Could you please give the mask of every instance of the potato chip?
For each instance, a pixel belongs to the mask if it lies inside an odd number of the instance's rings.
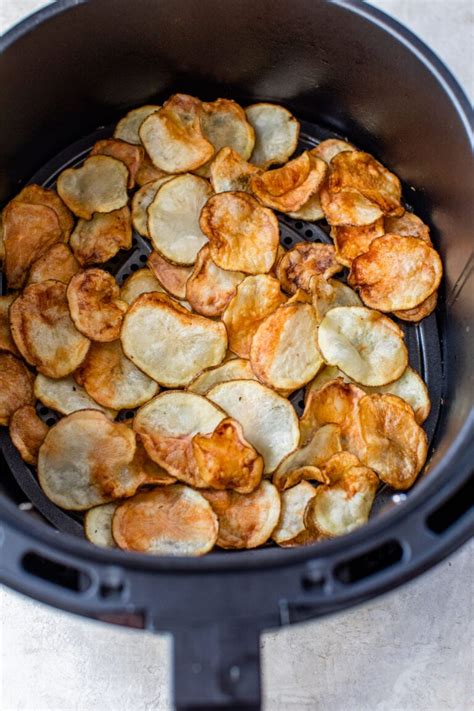
[[[16,410],[24,405],[34,405],[33,384],[34,375],[25,367],[24,363],[9,353],[0,352],[0,425],[8,425],[11,416]]]
[[[318,275],[310,279],[310,289],[312,293],[312,303],[319,324],[329,310],[342,306],[363,306],[356,292],[345,284],[337,280],[333,279],[326,280],[322,275]]]
[[[208,200],[201,213],[200,224],[202,230],[209,240],[211,257],[215,264],[223,269],[243,272],[249,274],[267,273],[274,264],[279,243],[279,230],[277,218],[271,210],[260,205],[254,197],[242,192],[222,193],[215,195]]]
[[[136,173],[135,179],[138,186],[142,187],[151,182],[164,179],[170,177],[176,177],[176,175],[167,173],[154,166],[149,156],[145,153],[141,160],[140,165]]]
[[[18,193],[13,200],[16,202],[38,205],[42,205],[50,208],[56,213],[62,234],[61,241],[67,241],[74,226],[74,220],[72,214],[58,195],[54,190],[48,189],[35,184],[29,184]]]
[[[234,380],[249,379],[258,380],[253,371],[249,361],[241,358],[234,358],[223,363],[216,367],[208,369],[200,374],[188,385],[187,390],[201,395],[206,395],[209,390],[218,384]]]
[[[109,156],[121,161],[128,168],[128,188],[131,189],[135,186],[136,178],[136,174],[140,166],[144,156],[144,150],[142,146],[132,145],[130,143],[116,139],[104,139],[96,142],[90,152],[89,156],[102,155]]]
[[[66,297],[66,285],[58,281],[49,280],[29,285],[10,307],[10,320],[12,335],[19,350],[27,362],[35,366],[39,372],[52,378],[60,378],[74,371],[83,360],[91,342],[77,330],[71,318]]]
[[[328,364],[337,366],[352,379],[360,384],[373,386],[384,385],[400,377],[408,363],[408,355],[404,340],[403,333],[394,322],[376,311],[362,307],[337,307],[329,311],[323,319],[318,330],[318,344],[323,357]]]
[[[123,284],[120,291],[120,298],[128,304],[131,305],[135,299],[143,293],[158,292],[165,293],[165,291],[154,275],[148,268],[145,267],[130,274]]]
[[[304,516],[306,508],[309,502],[315,496],[316,488],[306,481],[303,481],[281,493],[281,512],[279,521],[277,526],[272,533],[272,539],[279,545],[298,545],[304,542],[308,542],[307,530],[304,521]]]
[[[166,176],[154,180],[143,185],[134,195],[132,199],[132,219],[134,229],[141,235],[149,238],[148,227],[148,208],[154,199],[160,187],[176,176],[172,175]]]
[[[17,296],[16,294],[8,294],[10,295],[0,296],[0,351],[6,351],[18,356],[19,353],[12,336],[10,328],[9,311],[10,306]]]
[[[237,380],[218,384],[207,393],[207,397],[219,406],[231,417],[241,424],[246,438],[263,457],[265,465],[265,473],[272,473],[285,456],[297,447],[299,439],[299,432],[298,419],[291,403],[286,399],[267,387],[255,381],[249,380]]]
[[[186,284],[193,271],[193,267],[184,267],[173,264],[165,259],[157,252],[153,251],[149,256],[147,261],[147,265],[157,279],[166,291],[174,297],[181,300],[186,299]]]
[[[310,197],[308,201],[301,206],[298,210],[288,212],[289,216],[297,220],[301,220],[311,222],[317,221],[323,219],[325,215],[321,204],[319,192],[317,192]]]
[[[336,257],[339,262],[347,267],[351,267],[353,260],[360,255],[367,252],[374,239],[385,234],[384,223],[383,219],[379,218],[373,224],[357,226],[347,225],[334,226],[331,230],[331,237],[333,238],[336,250]]]
[[[412,309],[404,310],[397,310],[393,312],[396,317],[403,320],[411,322],[418,322],[432,313],[435,309],[437,305],[438,295],[437,291],[436,291],[420,304]]]
[[[255,132],[255,146],[251,158],[252,163],[261,167],[265,168],[274,163],[285,163],[297,147],[300,128],[299,121],[286,109],[279,105],[267,103],[257,103],[246,108],[247,119],[253,127]]]
[[[86,512],[84,518],[84,529],[86,538],[92,543],[101,547],[106,547],[116,548],[117,546],[112,534],[112,519],[118,504],[116,501],[111,503],[105,504],[93,507]]]
[[[9,433],[11,440],[25,462],[31,465],[36,465],[38,456],[39,449],[45,438],[49,428],[37,415],[35,409],[32,405],[23,405],[12,414],[9,425]]]
[[[336,483],[347,471],[353,467],[357,467],[361,466],[361,463],[357,456],[347,451],[340,451],[331,456],[322,466],[322,470],[327,480],[323,483],[330,484]]]
[[[53,503],[67,510],[85,510],[94,506],[124,497],[132,496],[141,482],[129,466],[133,459],[136,445],[134,432],[125,424],[113,422],[104,414],[96,410],[82,410],[73,413],[58,421],[49,431],[39,451],[38,462],[38,472],[39,482],[44,492]]]
[[[358,288],[360,296],[367,306],[383,311],[390,311],[411,309],[421,304],[438,288],[442,275],[442,264],[438,253],[421,239],[414,237],[402,237],[395,235],[388,234],[372,241],[368,251],[354,260],[348,282]]]
[[[169,474],[164,468],[150,458],[143,444],[139,435],[137,435],[136,444],[136,451],[130,467],[134,469],[138,478],[140,478],[140,486],[160,485],[161,486],[176,483],[177,479]],[[125,423],[133,426],[133,419]]]
[[[62,243],[57,243],[51,247],[38,259],[32,265],[29,273],[28,284],[46,281],[51,279],[67,284],[70,280],[80,269],[80,265],[68,246]]]
[[[325,424],[314,431],[304,444],[286,456],[280,464],[273,475],[272,482],[281,492],[305,480],[315,480],[322,483],[329,483],[328,479],[320,469],[333,455],[341,450],[341,431],[338,425],[332,424]]]
[[[80,367],[81,381],[89,395],[101,405],[115,410],[135,408],[150,400],[158,393],[159,387],[157,383],[140,370],[124,355],[120,341],[115,341],[107,343],[92,343],[88,353]]]
[[[205,244],[201,249],[197,256],[193,271],[186,284],[186,298],[195,311],[205,316],[212,317],[220,316],[236,292],[237,287],[245,277],[244,273],[224,270],[217,266],[211,259],[209,245]]]
[[[212,192],[208,182],[197,176],[187,174],[174,178],[163,185],[159,190],[148,208],[148,231],[154,247],[162,256],[177,264],[184,265],[190,265],[194,263],[198,252],[207,241],[200,225],[200,213]]]
[[[125,550],[164,556],[201,556],[211,550],[217,540],[218,526],[217,518],[210,505],[200,493],[186,486],[175,485],[141,493],[118,506],[113,517],[112,528],[113,536],[119,547]]]
[[[388,394],[372,394],[362,398],[359,404],[359,412],[362,436],[366,447],[362,461],[376,472],[382,481],[396,489],[405,490],[411,486],[424,465],[427,456],[428,444],[426,433],[416,422],[413,410],[409,405],[398,397]]]
[[[409,404],[414,411],[415,417],[418,424],[422,424],[427,418],[429,414],[431,405],[428,390],[424,382],[415,370],[408,366],[400,378],[386,385],[375,388],[365,388],[370,393],[375,392],[383,394],[386,393],[394,395],[400,398]]]
[[[112,419],[114,419],[117,413],[113,410],[101,405],[87,393],[83,386],[82,381],[79,382],[71,375],[61,378],[50,378],[38,373],[34,383],[34,392],[37,399],[44,405],[62,414],[67,415],[80,410],[92,409],[101,411]]]
[[[311,392],[320,389],[328,382],[336,379],[341,378],[346,382],[352,382],[350,378],[345,373],[335,366],[325,365],[318,373],[312,381],[306,386],[305,393],[305,401],[307,400]]]
[[[362,226],[372,224],[382,217],[383,212],[379,206],[364,196],[356,190],[346,188],[336,192],[328,189],[326,184],[321,189],[319,195],[322,208],[328,223],[333,226],[345,225]]]
[[[58,193],[69,209],[79,217],[90,220],[94,212],[107,213],[124,207],[128,202],[127,186],[129,174],[128,169],[124,163],[112,157],[103,155],[96,155],[86,159],[81,167],[65,169],[59,176],[57,183]]]
[[[70,244],[78,261],[85,266],[106,262],[117,254],[120,249],[130,249],[132,245],[131,215],[129,208],[126,206],[120,209],[105,213],[95,213],[90,220],[79,220],[71,236]]]
[[[3,218],[1,212],[0,215],[0,264],[4,261],[5,255],[4,233]]]
[[[432,242],[430,236],[430,232],[428,226],[418,217],[412,213],[405,211],[403,215],[398,217],[392,217],[386,216],[384,219],[385,232],[402,236],[408,236],[420,238],[430,246],[432,246]]]
[[[227,336],[225,327],[222,323],[209,320],[201,316],[189,313],[182,307],[164,295],[154,292],[139,296],[130,308],[125,318],[121,335],[122,344],[125,354],[142,370],[162,385],[169,387],[178,387],[189,384],[198,373],[204,369],[218,364],[224,359],[227,347]]]
[[[251,341],[261,322],[287,300],[285,296],[281,291],[279,281],[270,275],[257,275],[247,277],[238,285],[236,294],[229,303],[222,316],[222,320],[226,327],[229,340],[229,346],[233,352],[244,358],[248,358],[250,354]]]
[[[124,141],[131,144],[140,145],[141,143],[139,132],[141,125],[146,118],[153,113],[159,110],[162,106],[156,105],[148,104],[129,111],[116,125],[114,133],[114,138]]]
[[[25,284],[30,266],[53,245],[62,239],[62,233],[56,212],[49,207],[18,202],[14,200],[7,205],[3,212],[3,219],[5,259],[5,272],[9,289],[20,288]]]
[[[129,305],[120,298],[120,289],[113,276],[100,269],[89,269],[76,274],[70,281],[67,290],[67,298],[72,319],[78,330],[92,340],[104,342],[116,340],[119,336],[124,315]]]
[[[229,147],[223,147],[216,155],[210,165],[210,179],[212,187],[215,193],[228,192],[244,192],[251,193],[250,180],[253,176],[260,173],[261,169],[246,161],[235,151]]]
[[[323,275],[326,279],[338,272],[343,268],[336,260],[334,246],[326,244],[301,242],[297,244],[284,255],[277,264],[276,273],[284,291],[293,295],[300,288],[310,293],[310,283],[312,276]]]
[[[232,491],[219,492],[207,490],[201,493],[207,499],[218,517],[219,526],[217,545],[225,549],[252,549],[264,544],[271,536],[279,520],[281,508],[280,494],[270,482],[263,480],[258,488],[249,494],[245,495]]]
[[[345,141],[338,139],[327,139],[320,142],[316,147],[311,150],[311,154],[323,160],[329,164],[334,156],[344,151],[354,151],[356,150],[352,145]]]

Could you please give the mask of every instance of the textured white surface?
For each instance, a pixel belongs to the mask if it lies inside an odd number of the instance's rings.
[[[473,691],[473,584],[472,566],[474,546],[470,545],[441,565],[415,581],[367,605],[327,619],[266,634],[262,642],[265,711],[467,711],[472,708]],[[170,643],[167,637],[109,627],[65,614],[26,599],[0,587],[0,710],[10,711],[170,711]],[[473,3],[469,0],[379,0],[373,3],[404,22],[437,51],[472,96],[474,85],[473,38]],[[47,4],[39,0],[0,0],[0,31],[4,31],[27,14]]]

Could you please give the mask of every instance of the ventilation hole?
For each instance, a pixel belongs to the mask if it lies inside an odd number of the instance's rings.
[[[295,222],[294,225],[296,229],[302,229],[303,227],[303,223],[299,221],[297,222]]]
[[[362,555],[341,563],[335,568],[334,575],[341,582],[345,584],[351,584],[373,575],[401,561],[403,556],[403,549],[398,541],[389,541],[381,545]]]
[[[139,265],[136,264],[132,264],[130,267],[131,271],[134,272],[138,270],[139,269]]]
[[[427,525],[430,530],[437,534],[441,534],[455,523],[468,512],[472,505],[472,489],[474,477],[471,477],[460,489],[427,518]]]
[[[283,240],[284,244],[288,246],[292,244],[293,243],[293,239],[290,237],[285,237]]]
[[[147,255],[145,254],[141,254],[139,257],[140,262],[145,263],[147,260]]]
[[[59,586],[77,592],[84,592],[90,587],[91,583],[90,577],[82,571],[72,567],[57,562],[35,553],[30,552],[25,554],[21,561],[22,568],[31,575]]]
[[[49,412],[48,408],[44,407],[40,407],[38,411],[41,416],[46,416]]]
[[[304,233],[307,238],[309,238],[313,237],[313,231],[310,229],[306,229]]]
[[[56,423],[56,419],[53,417],[48,417],[46,421],[46,423],[48,426],[52,426]]]

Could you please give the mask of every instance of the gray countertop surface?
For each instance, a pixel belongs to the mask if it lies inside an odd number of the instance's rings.
[[[267,711],[467,711],[473,708],[473,543],[439,566],[409,584],[366,605],[326,619],[265,634],[262,642],[264,706]],[[0,587],[0,711],[170,711],[171,646],[169,637],[107,626],[60,612]],[[470,0],[378,0],[372,3],[400,20],[427,42],[451,69],[471,97],[474,93],[473,4]],[[0,33],[46,3],[39,0],[0,0]]]

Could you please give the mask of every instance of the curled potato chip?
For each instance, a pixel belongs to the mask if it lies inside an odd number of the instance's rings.
[[[132,245],[131,215],[128,206],[105,213],[95,213],[90,220],[80,219],[71,235],[70,244],[78,261],[84,266],[105,262],[115,256],[120,249],[130,249]]]
[[[420,304],[412,309],[404,310],[397,310],[393,312],[396,317],[403,320],[411,322],[418,322],[432,313],[436,309],[438,296],[437,291],[436,291]]]
[[[235,193],[222,193],[215,195],[208,200],[201,213],[200,224],[202,230],[209,240],[211,257],[217,266],[227,270],[240,271],[249,274],[267,273],[274,264],[279,244],[279,234],[278,221],[272,211],[260,205],[256,199],[247,193],[237,192]]]
[[[442,275],[442,264],[438,253],[421,239],[414,237],[402,237],[395,235],[387,234],[372,242],[367,252],[357,257],[352,264],[349,282],[358,288],[360,296],[367,306],[383,311],[390,311],[411,309],[421,304],[438,288]]]
[[[341,431],[338,425],[332,424],[325,424],[314,431],[309,438],[301,439],[304,444],[286,456],[279,465],[272,478],[273,483],[281,492],[306,479],[318,481],[322,483],[329,483],[328,479],[320,469],[333,455],[341,450]]]
[[[247,119],[245,112],[236,102],[226,99],[217,99],[216,101],[202,104],[200,114],[200,124],[204,136],[212,145],[216,153],[225,147],[229,147],[245,160],[251,157],[255,142],[255,131]],[[209,178],[210,168],[209,163],[197,169],[199,174]]]
[[[120,291],[120,298],[128,304],[131,305],[135,299],[143,293],[158,292],[165,293],[165,291],[152,272],[147,268],[145,267],[130,274],[123,284]]]
[[[261,322],[287,300],[285,296],[281,291],[279,281],[270,275],[257,275],[247,277],[238,285],[236,294],[229,303],[222,316],[222,320],[226,327],[229,340],[229,346],[233,352],[244,358],[248,358],[250,354],[251,341]]]
[[[250,355],[251,366],[258,378],[264,383],[279,390],[295,390],[311,380],[324,363],[318,350],[317,321],[313,307],[308,304],[294,303],[281,306],[260,324],[252,340]]]
[[[29,184],[15,196],[14,201],[19,202],[37,205],[42,205],[50,208],[56,213],[62,234],[61,241],[67,241],[74,226],[74,220],[70,211],[55,191],[35,184]]]
[[[279,105],[267,103],[257,103],[246,108],[247,119],[253,127],[255,132],[255,146],[251,158],[252,163],[264,168],[275,163],[285,163],[297,147],[300,128],[299,121],[286,109]]]
[[[128,188],[131,189],[135,186],[136,178],[136,174],[141,164],[144,154],[144,150],[142,146],[134,145],[118,139],[104,139],[96,142],[93,147],[89,155],[91,156],[98,155],[106,155],[121,161],[128,168]]]
[[[408,366],[402,375],[396,380],[386,385],[375,388],[366,388],[368,393],[377,392],[382,394],[386,393],[394,395],[400,398],[409,404],[413,409],[417,423],[420,424],[426,420],[429,414],[431,405],[428,390],[422,379],[415,370]]]
[[[144,105],[128,112],[117,124],[114,133],[114,138],[124,141],[131,144],[140,145],[141,143],[139,132],[141,125],[146,118],[153,113],[159,110],[161,106],[148,104],[150,105]]]
[[[404,237],[408,236],[420,238],[430,246],[432,245],[429,228],[421,219],[412,213],[405,211],[402,216],[394,217],[386,216],[384,219],[384,225],[386,233],[396,234]]]
[[[19,353],[12,336],[10,328],[9,311],[10,306],[17,296],[16,294],[8,294],[10,295],[0,296],[0,351],[6,351],[18,356]]]
[[[304,516],[307,505],[316,494],[316,488],[306,481],[302,481],[296,485],[287,489],[281,493],[281,512],[279,521],[277,526],[272,533],[272,539],[279,545],[298,545],[304,542],[308,542],[308,533],[304,521]]]
[[[120,289],[113,276],[100,269],[89,269],[78,273],[70,281],[67,290],[67,298],[72,319],[78,330],[92,340],[99,341],[112,341],[119,338],[123,317],[129,305],[120,298]]]
[[[383,219],[379,218],[373,224],[357,226],[347,225],[334,226],[331,231],[331,237],[333,238],[336,250],[336,257],[338,261],[350,268],[354,259],[368,250],[374,239],[385,234],[384,223]]]
[[[26,367],[24,363],[9,353],[0,352],[0,425],[8,425],[11,416],[16,410],[24,405],[34,405],[33,384],[33,375]]]
[[[322,469],[327,480],[323,483],[332,484],[337,482],[345,472],[355,466],[357,467],[361,465],[361,463],[357,456],[347,451],[341,451],[332,455],[325,463],[322,467]]]
[[[318,341],[320,350],[324,359],[328,364],[337,366],[358,384],[374,386],[384,385],[400,377],[408,363],[408,356],[402,332],[396,324],[388,318],[377,312],[363,307],[337,307],[329,311],[323,319],[318,330]]]
[[[173,264],[165,259],[157,252],[153,251],[149,256],[147,261],[147,265],[157,279],[166,291],[174,297],[181,300],[186,299],[186,284],[193,271],[193,267],[184,267]]]
[[[157,383],[139,369],[124,355],[120,341],[114,341],[107,343],[92,343],[87,355],[80,367],[80,374],[81,382],[89,395],[102,406],[116,410],[135,408],[148,401],[157,394],[159,387]]]
[[[305,387],[305,401],[307,400],[311,392],[320,389],[328,382],[336,379],[341,378],[346,382],[352,382],[350,378],[345,373],[335,366],[325,365],[317,374],[313,380]]]
[[[241,358],[234,358],[223,363],[216,367],[205,370],[194,379],[187,388],[188,391],[202,395],[206,395],[208,391],[216,385],[225,382],[233,380],[250,379],[258,380],[253,371],[249,361]]]
[[[140,234],[149,238],[148,227],[148,208],[154,199],[160,187],[176,176],[170,175],[166,175],[145,184],[135,193],[132,199],[132,219],[134,229]]]
[[[26,463],[36,466],[39,449],[45,438],[49,428],[37,415],[35,409],[32,405],[23,405],[12,414],[9,425],[9,434],[13,443]]]
[[[363,306],[356,292],[345,284],[337,280],[333,279],[326,280],[323,276],[317,275],[310,280],[310,289],[312,293],[312,302],[318,323],[323,319],[327,312],[334,308],[342,306]]]
[[[329,189],[325,184],[320,191],[320,200],[323,211],[328,223],[333,226],[346,225],[360,226],[372,224],[382,217],[383,213],[380,207],[356,190],[346,188],[336,192]]]
[[[45,281],[51,279],[67,284],[70,280],[80,269],[80,265],[68,246],[62,243],[55,244],[37,260],[32,265],[29,273],[28,284]]]
[[[38,373],[34,383],[34,392],[36,397],[44,405],[62,414],[67,415],[80,410],[92,409],[101,411],[112,419],[116,416],[116,412],[112,409],[104,407],[97,402],[89,395],[81,384],[71,375],[61,378],[50,378]]]
[[[359,412],[362,436],[365,443],[365,450],[362,461],[379,475],[380,479],[394,488],[403,490],[409,488],[414,482],[426,460],[428,445],[426,433],[416,422],[412,408],[397,396],[389,394],[371,394],[362,398],[359,404]]]
[[[327,278],[343,269],[336,259],[335,252],[333,245],[318,243],[307,243],[303,242],[297,244],[282,256],[277,265],[276,272],[284,291],[293,295],[299,288],[310,292],[310,280],[317,275],[321,275]]]
[[[66,285],[58,281],[50,280],[31,284],[23,292],[10,306],[10,321],[12,334],[19,351],[28,363],[35,366],[39,372],[52,378],[60,378],[74,371],[83,360],[91,342],[77,330],[71,318],[66,297]]]
[[[270,482],[263,480],[258,488],[249,494],[245,495],[232,491],[203,491],[203,495],[209,502],[218,517],[219,529],[217,540],[217,545],[226,549],[252,549],[264,544],[271,536],[279,520],[281,508],[280,496],[277,490]]]
[[[289,216],[297,220],[300,220],[312,222],[323,219],[325,215],[321,204],[319,192],[317,192],[310,197],[308,201],[301,206],[298,210],[288,212]]]
[[[106,155],[96,155],[86,159],[82,167],[65,169],[59,176],[57,183],[58,193],[69,209],[79,217],[89,220],[95,212],[106,213],[119,209],[125,206],[128,200],[127,187],[129,172],[125,164],[119,160]]]
[[[188,313],[184,308],[164,295],[155,292],[140,295],[130,308],[125,318],[121,335],[122,344],[125,354],[142,370],[165,387],[178,387],[189,384],[198,373],[204,369],[219,364],[224,358],[227,347],[227,336],[225,326],[220,322],[215,322],[198,315]]]
[[[244,273],[224,270],[217,266],[211,258],[209,245],[205,244],[199,251],[193,271],[186,283],[186,298],[195,311],[205,316],[213,317],[220,316],[235,294],[237,287],[245,277]]]
[[[58,421],[49,431],[39,451],[38,462],[38,475],[40,484],[44,492],[53,503],[67,510],[85,510],[102,503],[133,495],[141,482],[130,467],[136,448],[134,432],[125,424],[113,422],[104,414],[96,410],[82,410],[73,413]]]
[[[174,178],[163,185],[159,190],[148,208],[148,233],[155,249],[165,258],[180,265],[189,265],[193,264],[199,251],[207,240],[200,225],[200,217],[201,211],[212,192],[208,182],[197,176],[187,174]]]
[[[345,141],[338,139],[327,139],[320,142],[315,148],[311,150],[311,154],[323,160],[329,164],[334,156],[344,151],[354,151],[356,150],[352,145]]]
[[[96,545],[103,547],[109,547],[113,548],[117,547],[112,534],[112,518],[119,503],[113,502],[96,506],[86,511],[84,518],[84,529],[87,540]]]
[[[112,526],[113,536],[119,547],[126,550],[165,556],[200,556],[211,550],[217,540],[218,526],[217,518],[210,505],[200,493],[186,486],[176,484],[171,486],[141,493],[118,506],[113,517]]]
[[[263,457],[265,466],[265,473],[270,473],[274,471],[283,458],[297,447],[300,435],[297,416],[290,402],[269,388],[253,380],[234,380],[216,385],[207,393],[207,397],[219,406],[231,417],[241,424],[246,438]]]
[[[228,192],[244,192],[251,193],[250,182],[252,176],[260,173],[260,169],[242,158],[236,151],[229,147],[223,147],[216,155],[210,165],[210,179],[212,187],[215,193]]]

